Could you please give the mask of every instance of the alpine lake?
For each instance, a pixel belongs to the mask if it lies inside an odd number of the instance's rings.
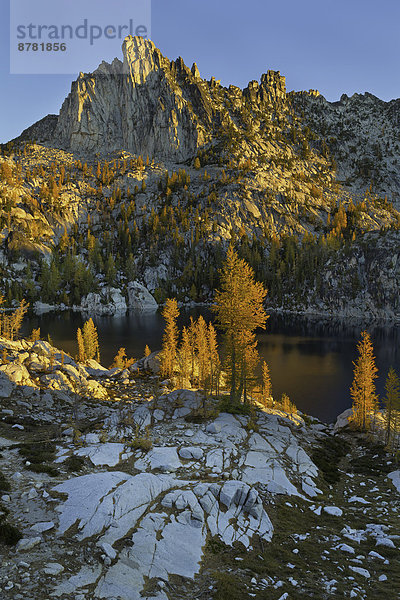
[[[400,363],[400,324],[366,323],[332,319],[275,314],[270,314],[265,331],[258,332],[258,347],[261,357],[269,364],[274,397],[279,398],[285,392],[303,413],[316,417],[325,422],[332,422],[342,412],[351,406],[350,389],[353,376],[353,362],[357,356],[356,346],[362,330],[367,329],[372,337],[378,370],[377,388],[380,398],[384,396],[384,385],[388,370],[392,365],[397,371]],[[101,363],[106,367],[110,366],[119,348],[124,346],[128,357],[139,358],[143,356],[146,343],[152,351],[161,349],[164,323],[161,313],[150,314],[129,314],[122,316],[97,316],[93,319],[98,331],[101,354]],[[42,340],[49,335],[53,344],[73,356],[77,354],[76,332],[83,324],[87,317],[80,313],[70,311],[58,313],[53,312],[26,318],[21,334],[29,335],[33,328],[40,327]],[[178,323],[180,327],[188,323],[190,316],[196,317],[201,313],[207,321],[213,318],[209,309],[197,308],[189,311],[182,311]]]

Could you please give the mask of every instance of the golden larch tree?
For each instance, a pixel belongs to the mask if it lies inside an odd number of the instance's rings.
[[[288,415],[293,414],[297,414],[297,409],[294,403],[290,401],[290,400],[289,396],[285,393],[283,393],[281,399],[280,404],[280,408],[282,411],[287,413]]]
[[[13,312],[9,314],[4,310],[0,310],[0,335],[12,341],[17,337],[22,325],[23,319],[28,309],[29,305],[24,299],[20,303],[19,307]],[[4,301],[4,297],[0,295],[0,306]]]
[[[241,401],[243,391],[246,397],[246,384],[247,380],[256,360],[256,341],[255,332],[257,328],[265,329],[267,318],[263,304],[267,292],[262,283],[255,281],[253,269],[244,260],[239,258],[233,248],[229,247],[226,260],[220,273],[221,288],[216,291],[213,310],[216,314],[217,325],[224,331],[225,346],[226,368],[229,375],[230,385],[230,398],[233,403]]]
[[[177,325],[177,319],[179,316],[179,311],[176,299],[167,299],[162,314],[165,320],[165,326],[163,338],[163,345],[161,353],[161,372],[164,377],[172,377],[174,371],[177,352],[179,331]]]
[[[188,328],[184,326],[182,330],[182,337],[179,352],[179,370],[181,378],[182,386],[185,380],[190,380],[190,367],[189,369],[191,358],[191,349],[190,345],[189,338]]]
[[[191,315],[188,330],[188,339],[190,350],[190,376],[193,380],[195,372],[196,354],[196,337],[197,333],[196,328],[196,323]]]
[[[268,364],[263,360],[262,367],[262,382],[261,391],[263,404],[267,406],[271,404],[272,390],[272,386],[270,374],[270,370]]]
[[[82,363],[85,362],[85,350],[82,332],[80,328],[78,328],[77,330],[77,334],[78,354],[78,361]]]
[[[110,369],[115,368],[121,369],[125,369],[126,367],[127,359],[126,350],[124,347],[120,347],[118,351],[113,360],[112,364],[110,365]]]
[[[353,413],[351,420],[357,428],[365,430],[370,428],[372,415],[375,413],[378,403],[378,398],[374,382],[377,377],[377,367],[376,367],[372,341],[367,331],[361,332],[361,339],[357,345],[358,355],[357,361],[353,361],[354,369],[354,376],[350,392],[353,403],[352,407]]]
[[[207,326],[203,317],[201,316],[197,319],[196,328],[196,344],[198,367],[198,377],[199,387],[205,390],[207,377],[209,366],[208,345]]]
[[[210,391],[212,395],[212,393],[214,388],[217,395],[219,394],[219,383],[221,366],[220,363],[220,359],[218,351],[218,346],[216,330],[211,322],[209,322],[208,327],[208,344],[210,379]]]
[[[260,361],[260,357],[257,348],[257,341],[255,332],[245,331],[240,338],[240,347],[242,347],[240,369],[240,374],[239,397],[243,396],[244,402],[247,402],[248,397],[248,393],[254,385],[256,380],[255,375],[256,368]]]
[[[89,320],[84,323],[82,330],[78,328],[77,335],[79,361],[83,362],[92,359],[93,359],[100,363],[100,353],[97,330],[91,317]]]

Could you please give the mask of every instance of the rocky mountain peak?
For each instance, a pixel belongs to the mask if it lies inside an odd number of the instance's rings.
[[[191,72],[194,78],[197,79],[201,79],[200,73],[196,63],[193,63],[191,70]]]
[[[254,80],[249,82],[248,86],[243,90],[243,94],[253,102],[258,103],[263,103],[273,105],[282,105],[286,100],[286,88],[285,77],[280,75],[279,71],[269,70],[261,76],[261,83]]]
[[[129,36],[125,38],[122,46],[123,56],[123,73],[130,75],[132,82],[136,85],[144,84],[149,74],[163,68],[168,68],[169,62],[156,47],[152,41],[139,36]]]
[[[71,91],[62,106],[54,136],[51,142],[59,147],[85,154],[102,153],[123,149],[136,154],[180,161],[192,156],[205,140],[204,127],[200,122],[207,113],[207,100],[197,86],[203,83],[195,67],[193,74],[180,57],[174,62],[163,56],[151,41],[137,36],[128,36],[123,43],[123,62],[116,58],[111,64],[103,62],[92,74],[83,74],[72,84]]]
[[[208,81],[201,78],[197,65],[187,66],[182,58],[170,60],[148,39],[129,36],[123,41],[123,60],[116,58],[110,63],[102,62],[93,73],[81,73],[71,87],[71,92],[64,102],[58,118],[49,116],[23,132],[22,136],[83,155],[86,160],[99,153],[104,155],[124,150],[131,153],[174,163],[192,161],[200,151],[205,152],[220,145],[225,154],[249,157],[267,153],[271,161],[274,153],[270,145],[271,123],[275,120],[276,129],[291,146],[288,156],[307,153],[309,147],[319,154],[323,150],[323,160],[332,156],[336,163],[333,175],[358,197],[372,184],[375,192],[397,204],[400,187],[399,156],[400,99],[385,102],[368,93],[349,96],[343,94],[338,102],[329,102],[315,90],[286,93],[285,78],[278,71],[268,70],[259,81],[252,80],[244,90],[234,86],[225,87],[214,76]],[[296,146],[304,134],[307,138],[300,150]],[[287,140],[287,128],[291,131],[291,138]],[[299,136],[293,131],[298,127]]]
[[[285,77],[280,75],[279,71],[268,70],[266,73],[261,76],[261,86],[267,89],[270,95],[277,100],[281,100],[285,98],[286,94],[286,86]]]
[[[213,77],[208,81],[202,79],[196,63],[189,68],[181,57],[172,62],[164,56],[152,41],[138,36],[128,36],[122,44],[123,60],[116,58],[110,64],[103,61],[93,73],[81,73],[71,87],[71,92],[64,102],[56,125],[49,139],[51,145],[85,154],[104,153],[123,150],[136,154],[179,162],[192,159],[200,148],[213,140],[222,127],[236,129],[236,117],[230,113],[233,103],[240,114],[247,100],[254,106],[280,110],[286,101],[285,78],[276,71],[267,71],[261,78],[261,82],[253,81],[243,90],[232,86],[228,89]]]

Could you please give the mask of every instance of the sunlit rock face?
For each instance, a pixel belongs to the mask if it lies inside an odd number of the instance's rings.
[[[354,194],[354,202],[358,200],[373,183],[373,192],[397,205],[400,187],[399,152],[400,99],[385,102],[369,93],[342,96],[338,102],[329,102],[316,90],[286,92],[285,78],[277,71],[270,70],[261,75],[260,81],[251,81],[243,90],[233,85],[224,88],[213,76],[209,81],[202,79],[196,64],[189,69],[181,58],[170,62],[150,40],[129,36],[123,43],[123,60],[116,59],[110,64],[104,62],[92,73],[81,73],[63,104],[59,116],[49,115],[22,132],[21,137],[80,154],[86,160],[115,151],[125,151],[162,161],[180,163],[193,159],[201,147],[208,151],[210,146],[240,158],[262,158],[270,173],[277,175],[271,183],[262,172],[262,186],[284,196],[286,191],[281,183],[304,170],[317,186],[316,175],[324,173],[329,178],[345,184],[344,192]],[[290,192],[302,205],[310,194],[303,180],[297,180],[297,189]],[[294,133],[298,128],[305,134],[306,144],[301,147],[302,137]],[[309,145],[313,151],[307,155]],[[313,164],[318,154],[318,164]]]
[[[94,152],[121,149],[137,154],[182,160],[193,154],[206,140],[206,126],[210,119],[207,95],[204,90],[204,82],[184,65],[182,59],[172,62],[165,58],[152,42],[139,37],[128,37],[123,44],[123,62],[117,59],[110,64],[103,62],[93,74],[81,74],[72,85],[71,92],[62,106],[55,136],[63,146],[76,150]]]
[[[121,149],[145,156],[180,161],[193,157],[198,149],[211,140],[216,130],[223,123],[226,113],[222,107],[225,94],[232,95],[237,91],[241,100],[245,95],[256,102],[283,102],[286,97],[284,78],[272,71],[263,76],[260,85],[253,81],[243,92],[237,88],[226,90],[213,78],[208,82],[202,79],[195,63],[190,70],[179,57],[175,62],[165,58],[150,40],[130,36],[123,42],[123,62],[117,59],[110,64],[104,62],[91,74],[81,74],[72,85],[71,92],[63,104],[54,136],[54,141],[63,147],[82,152],[107,152]],[[221,98],[216,103],[215,90],[221,90]]]

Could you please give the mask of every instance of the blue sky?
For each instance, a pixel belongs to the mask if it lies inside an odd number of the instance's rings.
[[[189,66],[196,60],[202,77],[209,78],[213,75],[225,85],[234,84],[242,87],[269,69],[279,70],[286,78],[288,90],[317,89],[329,100],[338,100],[341,94],[368,91],[385,100],[400,97],[399,59],[400,35],[400,0],[283,0],[279,3],[265,0],[152,0],[152,39],[165,55],[172,59],[182,56]],[[4,142],[19,134],[23,129],[49,113],[57,113],[76,75],[10,75],[9,58],[9,0],[0,0],[0,141]],[[104,44],[99,50],[102,59],[111,60],[117,52]],[[111,5],[110,0],[92,0],[98,14]],[[88,71],[96,67],[83,55],[81,70]],[[118,8],[126,7],[128,0],[114,1]],[[79,0],[69,0],[69,5],[80,5]],[[55,0],[58,6],[65,5],[65,0]]]

